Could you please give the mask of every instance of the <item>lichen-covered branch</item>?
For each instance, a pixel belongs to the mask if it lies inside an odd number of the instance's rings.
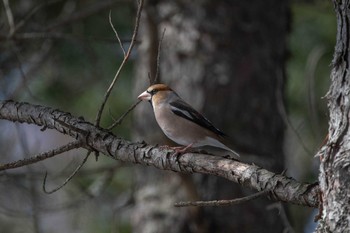
[[[0,119],[5,119],[14,122],[33,124],[46,128],[53,129],[70,136],[82,142],[82,147],[100,152],[113,158],[118,160],[152,166],[164,170],[170,170],[183,173],[198,173],[209,174],[222,177],[240,184],[247,187],[261,191],[266,189],[271,190],[271,198],[282,201],[306,206],[317,207],[318,203],[318,194],[319,190],[318,185],[300,183],[291,178],[273,173],[257,166],[246,164],[236,161],[206,154],[188,153],[181,155],[174,155],[174,151],[147,144],[143,142],[131,142],[118,137],[104,129],[97,127],[81,118],[75,117],[68,113],[47,107],[11,101],[0,101]]]

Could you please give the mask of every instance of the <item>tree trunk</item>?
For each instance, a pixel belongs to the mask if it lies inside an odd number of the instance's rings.
[[[329,91],[327,95],[330,114],[328,140],[326,144],[319,152],[321,162],[319,178],[323,202],[321,207],[322,215],[316,232],[350,232],[350,138],[349,123],[350,97],[349,99],[350,87],[349,63],[350,61],[349,52],[350,38],[349,34],[350,30],[350,5],[349,1],[341,0],[333,0],[337,19],[337,40],[335,49],[334,58],[332,63],[333,67],[331,74],[331,78],[332,82]]]
[[[160,81],[169,85],[184,99],[201,112],[217,126],[231,136],[234,142],[234,149],[242,155],[240,159],[256,163],[276,172],[283,172],[283,141],[284,127],[278,106],[284,103],[284,69],[286,53],[285,41],[288,31],[289,14],[288,2],[275,0],[246,2],[242,1],[191,1],[185,4],[180,1],[150,1],[146,7],[140,35],[142,42],[139,49],[138,62],[136,73],[136,92],[140,94],[148,85],[147,73],[155,74],[155,52],[157,48],[157,40],[165,27],[166,31],[162,47],[160,67]],[[175,200],[194,200],[232,199],[252,193],[222,179],[201,175],[183,176],[147,168],[141,168],[137,170],[139,186],[136,196],[136,205],[134,219],[134,232],[280,232],[284,229],[277,211],[269,211],[265,208],[272,203],[265,199],[230,207],[175,209],[172,205]],[[156,124],[149,104],[143,104],[135,113],[135,138],[153,143],[171,143],[163,135]],[[247,156],[252,153],[257,156]],[[159,139],[160,134],[164,140]]]

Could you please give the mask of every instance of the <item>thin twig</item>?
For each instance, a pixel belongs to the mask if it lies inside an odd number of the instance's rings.
[[[122,49],[124,57],[126,56],[126,54],[125,50],[123,46],[123,44],[116,29],[115,28],[112,22],[111,15],[111,11],[110,9],[109,16],[109,21],[110,25],[112,28],[114,32],[119,44],[121,49]]]
[[[241,204],[255,199],[262,196],[267,194],[270,190],[264,190],[242,198],[238,198],[230,200],[222,200],[204,201],[200,201],[178,202],[173,205],[176,207],[198,206],[202,206],[200,207],[209,206],[224,206]]]
[[[91,151],[88,151],[84,159],[74,171],[62,184],[55,188],[50,191],[48,191],[46,190],[46,186],[47,172],[45,172],[45,174],[43,182],[43,187],[42,185],[43,191],[47,194],[51,194],[57,191],[66,185],[77,173],[86,162],[88,158],[91,153]]]
[[[135,103],[124,113],[116,120],[115,120],[113,124],[106,129],[110,131],[111,130],[118,125],[120,125],[126,116],[142,101],[140,100],[139,100]]]
[[[14,162],[1,165],[0,166],[0,171],[21,167],[38,162],[62,153],[79,147],[82,145],[82,141],[75,141],[65,145],[49,151],[41,153],[33,157],[28,158],[19,160]]]
[[[15,25],[13,15],[10,7],[9,2],[8,0],[3,0],[4,6],[6,13],[10,29],[9,35],[12,35],[15,29]]]
[[[158,82],[159,80],[160,68],[160,64],[161,48],[162,44],[166,30],[166,28],[164,28],[162,35],[159,42],[157,54],[156,71],[156,73],[152,84],[154,84]]]
[[[139,2],[135,23],[135,25],[131,41],[128,49],[121,64],[120,65],[114,77],[114,78],[105,94],[104,98],[101,105],[96,117],[95,124],[97,126],[99,126],[102,114],[103,111],[106,103],[117,80],[119,76],[122,69],[129,58],[132,50],[135,44],[139,26],[140,20],[143,4],[143,0],[140,0]]]
[[[131,165],[124,163],[116,163],[113,165],[107,165],[99,167],[81,170],[79,174],[83,176],[91,176],[108,171],[113,171],[120,168],[128,167]],[[30,175],[25,171],[18,171],[20,172],[16,172],[6,173],[2,174],[2,177],[7,177],[15,179],[20,179],[30,177],[36,179],[41,177],[43,172],[39,171],[32,171]],[[70,173],[65,172],[66,168],[59,174],[64,176],[68,176]],[[71,167],[71,166],[72,165],[68,166]]]

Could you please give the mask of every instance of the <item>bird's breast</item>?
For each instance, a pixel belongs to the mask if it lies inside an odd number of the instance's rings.
[[[161,107],[158,107],[154,108],[155,117],[158,124],[163,131],[167,136],[174,131],[174,114],[172,113],[170,108],[168,109],[166,109],[166,107],[159,106]]]
[[[184,118],[179,116],[172,112],[171,107],[167,108],[167,105],[159,105],[159,107],[154,108],[155,117],[159,126],[167,137],[178,144],[186,146],[192,143],[195,148],[197,144],[205,138],[207,130],[204,129],[198,125]]]

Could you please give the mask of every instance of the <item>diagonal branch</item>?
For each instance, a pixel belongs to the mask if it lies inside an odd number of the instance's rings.
[[[10,5],[8,0],[3,0],[3,2],[7,18],[10,30],[9,35],[10,35],[14,32],[15,28],[14,18],[11,10]]]
[[[117,71],[107,91],[106,92],[102,102],[99,109],[96,117],[95,124],[96,125],[98,126],[100,122],[103,110],[108,99],[114,86],[120,75],[120,73],[125,64],[128,60],[130,56],[132,50],[135,44],[139,26],[141,14],[143,6],[143,0],[140,0],[138,4],[137,14],[136,17],[134,29],[132,37],[130,44],[126,53],[125,52],[123,47],[122,46],[121,41],[118,35],[118,33],[116,33],[116,35],[124,53],[124,58]],[[117,31],[112,27],[115,33]]]
[[[111,130],[118,125],[120,125],[126,116],[143,100],[138,100],[138,101],[131,106],[130,106],[128,110],[121,115],[117,120],[115,120],[113,124],[107,128],[107,130]]]
[[[77,148],[82,147],[83,143],[79,141],[75,141],[73,142],[72,142],[52,150],[38,154],[38,155],[28,158],[19,160],[11,163],[1,164],[0,167],[0,171],[17,168],[20,167],[36,163],[43,160],[50,158],[67,151]]]
[[[47,175],[47,171],[45,174],[43,183],[42,188],[45,194],[51,194],[59,190],[67,184],[78,172],[86,162],[91,153],[91,151],[88,151],[85,157],[81,163],[79,165],[73,172],[73,173],[69,175],[69,176],[62,184],[55,188],[49,191],[46,190],[46,185]]]
[[[214,207],[220,206],[224,206],[241,204],[258,198],[264,195],[268,194],[269,190],[264,190],[262,191],[261,191],[245,197],[233,199],[231,200],[222,200],[202,201],[194,201],[182,202],[178,202],[174,204],[175,207],[179,207],[198,206],[216,206]]]
[[[109,21],[110,25],[112,28],[115,34],[115,36],[117,39],[121,49],[123,52],[124,58],[126,55],[126,53],[122,42],[119,35],[117,30],[115,28],[112,22],[111,14],[111,10],[109,13]]]
[[[292,178],[274,173],[257,166],[246,164],[241,162],[210,155],[193,153],[188,153],[178,156],[174,156],[174,151],[142,142],[131,142],[117,137],[106,130],[95,126],[91,123],[65,112],[47,107],[11,101],[0,101],[0,119],[5,119],[14,122],[33,124],[46,128],[54,129],[61,133],[69,135],[74,138],[83,142],[83,148],[100,152],[117,160],[150,166],[163,170],[170,170],[181,173],[197,173],[208,174],[222,177],[246,187],[260,191],[269,189],[272,199],[306,206],[317,207],[319,202],[318,195],[320,187],[316,184],[307,184],[298,182]]]
[[[159,41],[157,53],[156,68],[156,73],[154,78],[152,84],[155,84],[159,82],[160,76],[159,78],[160,74],[160,65],[161,49],[162,43],[165,35],[166,29],[165,27],[163,31],[163,32]]]

